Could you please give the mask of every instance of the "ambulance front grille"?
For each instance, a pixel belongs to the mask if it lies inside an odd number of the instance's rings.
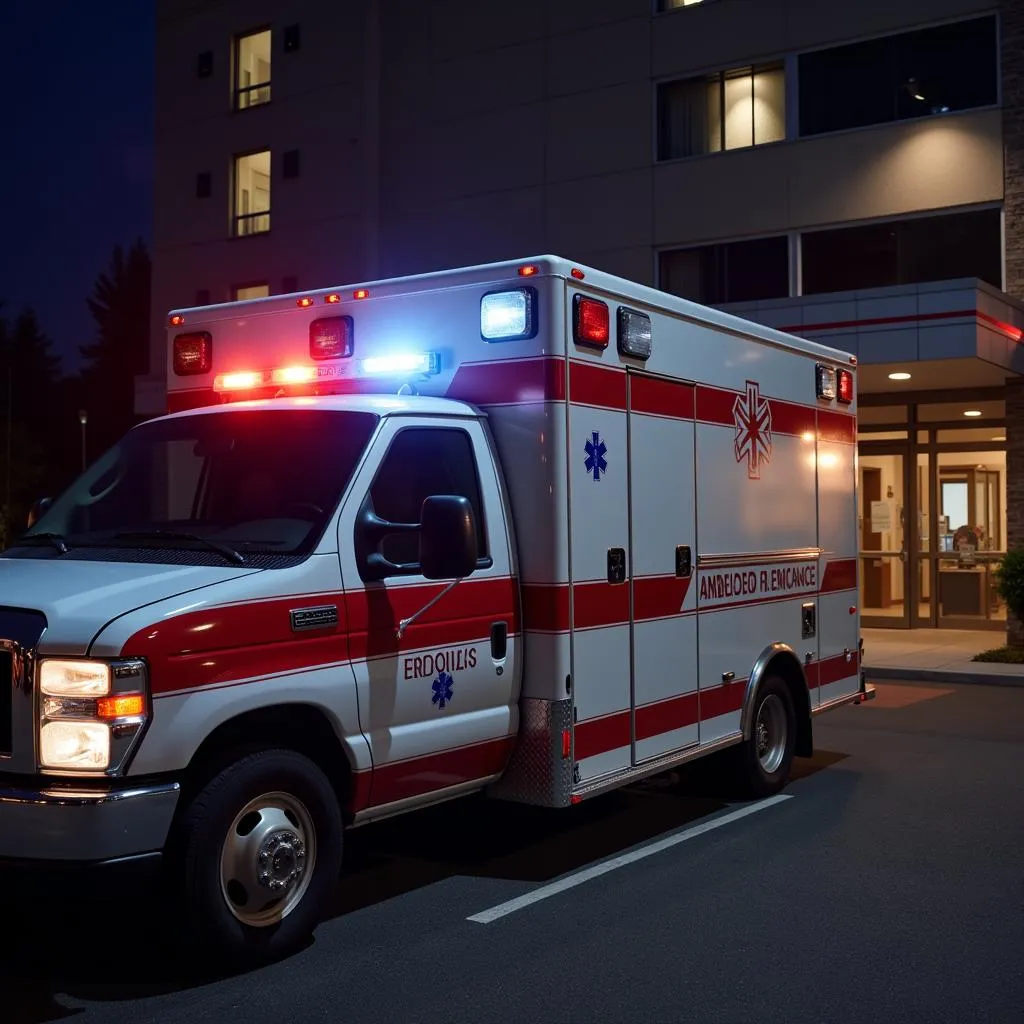
[[[0,755],[10,755],[13,751],[13,657],[10,651],[0,650]]]

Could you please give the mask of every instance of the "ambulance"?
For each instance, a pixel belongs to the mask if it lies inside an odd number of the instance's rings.
[[[858,605],[855,357],[551,255],[423,275],[173,311],[168,315],[168,414],[136,426],[57,498],[36,504],[26,533],[0,557],[0,864],[115,869],[154,865],[197,949],[247,964],[290,953],[310,936],[337,886],[346,829],[471,793],[558,809],[712,754],[746,799],[774,794],[787,783],[794,757],[810,757],[815,715],[874,696],[862,677]]]

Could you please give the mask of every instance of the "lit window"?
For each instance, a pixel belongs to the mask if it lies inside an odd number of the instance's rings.
[[[269,29],[237,37],[235,49],[235,101],[236,109],[244,109],[269,102],[271,97],[271,33]]]
[[[656,9],[659,12],[663,12],[670,11],[701,4],[713,2],[713,0],[657,0]]]
[[[235,286],[232,291],[234,301],[268,297],[270,292],[268,283],[259,283],[242,286]]]
[[[234,202],[234,216],[235,234],[240,236],[268,232],[270,228],[270,178],[271,154],[268,150],[235,158]]]
[[[658,156],[662,160],[679,158],[776,142],[785,139],[785,72],[781,63],[727,71],[701,78],[665,83],[658,89],[658,115],[659,123]]]

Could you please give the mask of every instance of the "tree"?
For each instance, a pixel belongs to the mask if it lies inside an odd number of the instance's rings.
[[[109,267],[98,276],[88,307],[96,326],[95,342],[79,348],[86,364],[82,373],[83,404],[86,412],[90,459],[116,442],[119,437],[137,421],[134,411],[135,376],[148,372],[151,261],[144,242],[140,239],[125,251],[122,246],[115,246]]]
[[[59,404],[56,399],[60,373],[60,361],[53,351],[50,340],[41,330],[33,310],[26,308],[11,322],[0,316],[0,413],[4,440],[0,453],[0,504],[3,508],[3,531],[5,539],[23,527],[28,509],[43,489],[51,488],[63,477],[54,454],[60,447],[60,436],[67,428],[61,421]]]

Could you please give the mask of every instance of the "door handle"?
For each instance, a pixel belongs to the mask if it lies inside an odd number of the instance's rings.
[[[500,662],[505,659],[507,652],[507,623],[503,621],[493,623],[491,629],[491,654],[493,661]]]

